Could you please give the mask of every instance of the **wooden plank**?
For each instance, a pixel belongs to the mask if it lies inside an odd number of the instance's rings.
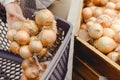
[[[81,76],[86,80],[98,80],[99,78],[99,74],[94,71],[96,70],[94,70],[83,61],[78,57],[76,55],[74,58],[74,64],[73,71],[77,71],[75,72],[79,75],[83,75]],[[75,80],[77,80],[76,78]]]
[[[77,37],[77,39],[75,41],[75,55],[82,59],[83,61],[92,66],[92,68],[94,68],[97,72],[103,76],[107,77],[108,79],[109,80],[120,80],[120,66],[111,60],[106,56],[95,48],[88,43],[84,41]]]

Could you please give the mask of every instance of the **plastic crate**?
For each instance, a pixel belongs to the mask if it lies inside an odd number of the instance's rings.
[[[64,80],[65,76],[67,72],[68,59],[69,55],[70,41],[71,36],[72,32],[72,28],[71,24],[62,19],[61,19],[57,17],[56,17],[58,33],[57,34],[57,39],[55,43],[52,47],[49,48],[49,52],[53,55],[52,57],[47,55],[44,57],[39,57],[40,62],[41,61],[46,60],[44,61],[51,60],[50,65],[49,64],[47,68],[40,79],[41,80]],[[7,40],[5,34],[6,36],[7,30],[6,24],[3,24],[1,20],[2,25],[1,23],[0,26],[0,35],[1,33],[0,40],[0,46],[1,44],[0,49],[1,49],[0,52],[0,80],[19,80],[22,72],[21,65],[22,60],[23,60],[20,56],[16,55],[15,55],[12,53],[8,51],[10,41]]]

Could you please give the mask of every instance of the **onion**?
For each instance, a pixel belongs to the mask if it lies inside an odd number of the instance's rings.
[[[30,34],[30,36],[36,35],[38,32],[38,28],[35,22],[32,20],[27,19],[27,20],[24,21],[20,29],[23,30],[24,30]]]
[[[106,5],[106,8],[113,9],[115,9],[116,5],[116,4],[112,2],[108,2]]]
[[[97,19],[95,17],[91,17],[86,21],[88,22],[92,21],[90,22],[96,22]]]
[[[82,15],[84,19],[85,20],[90,19],[88,18],[92,17],[93,13],[91,8],[89,7],[87,7],[82,10]]]
[[[103,14],[103,8],[98,8],[100,7],[96,8],[93,12],[93,16],[95,17],[98,17]]]
[[[89,21],[86,23],[87,29],[92,26],[93,26],[95,22],[91,21]]]
[[[87,31],[85,30],[79,30],[78,35],[78,37],[84,40],[85,41],[89,41],[91,39]]]
[[[103,27],[110,27],[112,19],[110,16],[104,14],[102,15],[101,15],[98,17],[96,22],[100,23]]]
[[[112,28],[114,32],[118,33],[120,30],[120,24],[114,23],[116,24],[113,24],[110,26],[111,30]]]
[[[95,23],[90,27],[88,28],[88,32],[89,36],[95,39],[96,39],[100,38],[103,34],[103,28],[100,24],[96,23]]]
[[[25,61],[24,59],[21,65],[22,69],[24,70],[30,67],[35,66],[35,61],[31,62],[29,59],[25,59]]]
[[[25,59],[32,57],[33,54],[31,52],[28,46],[29,45],[23,45],[25,46],[21,46],[20,51],[20,56]]]
[[[35,22],[40,26],[51,26],[53,23],[54,17],[51,11],[47,9],[43,9],[41,10],[37,12],[36,11],[35,18]]]
[[[46,55],[48,50],[47,48],[44,48],[40,51],[42,52],[37,53],[38,56],[42,56],[41,57]]]
[[[19,54],[20,48],[20,46],[17,42],[13,41],[12,43],[11,41],[10,47],[10,51],[11,51],[15,54]]]
[[[29,46],[30,50],[35,53],[40,52],[41,52],[41,51],[43,48],[43,46],[40,40],[32,40],[31,42],[30,40]]]
[[[23,22],[19,21],[15,21],[12,25],[12,29],[19,30]]]
[[[107,36],[111,38],[112,38],[117,34],[110,28],[104,28],[103,32],[103,36]]]
[[[15,34],[14,39],[16,41],[18,41],[16,42],[22,45],[28,44],[30,42],[30,38],[29,34],[25,31],[24,30],[20,30]]]
[[[109,0],[100,0],[100,4],[101,6],[105,6],[107,4]]]
[[[120,54],[117,52],[109,52],[111,53],[107,54],[107,58],[108,56],[112,61],[116,61],[115,62],[120,60]]]
[[[26,77],[32,79],[30,78],[35,78],[39,76],[39,72],[38,68],[34,67],[31,67],[27,68],[24,72]]]
[[[100,38],[94,42],[94,45],[97,49],[105,54],[107,54],[113,50],[117,47],[117,45],[115,41],[109,37],[105,36],[104,36]]]
[[[116,42],[120,43],[120,32],[119,32],[115,35],[114,39]]]
[[[105,14],[109,16],[114,18],[117,14],[117,12],[115,10],[111,9],[105,8],[103,12],[103,14]]]
[[[110,2],[114,2],[115,3],[119,2],[119,0],[110,0]]]
[[[100,0],[91,0],[94,2],[92,3],[99,6],[100,4]]]
[[[6,38],[7,36],[7,40],[8,39],[11,41],[15,40],[13,39],[14,35],[18,32],[14,29],[10,29],[7,33]]]
[[[118,45],[115,49],[114,51],[120,53],[120,44],[118,44]]]
[[[87,27],[85,23],[83,23],[80,25],[80,29],[87,30]]]
[[[31,36],[30,39],[30,41],[35,40],[37,40],[37,37],[35,36]]]
[[[57,37],[55,32],[53,30],[49,29],[45,29],[41,31],[38,36],[38,39],[40,39],[44,47],[45,46],[49,46],[53,45],[56,40]]]
[[[116,7],[115,8],[116,10],[120,10],[120,2],[118,2],[117,4],[116,2]]]

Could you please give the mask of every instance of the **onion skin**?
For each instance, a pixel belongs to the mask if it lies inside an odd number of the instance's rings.
[[[41,52],[41,51],[43,48],[43,46],[40,40],[32,40],[31,42],[30,40],[29,47],[31,51],[37,53],[37,52]]]
[[[33,55],[28,46],[29,45],[23,45],[25,46],[21,46],[20,51],[20,56],[25,59],[32,57],[32,55]]]
[[[7,40],[8,39],[11,41],[15,40],[14,39],[14,35],[18,32],[14,29],[10,29],[7,33],[6,38],[7,36]]]
[[[35,18],[35,22],[40,26],[51,26],[53,23],[54,17],[50,10],[46,9],[43,9],[41,10],[37,12],[36,11]]]
[[[18,54],[19,56],[20,46],[17,42],[13,41],[12,43],[11,41],[10,48],[10,52],[11,50],[14,54]]]
[[[103,36],[107,36],[111,38],[112,38],[117,34],[110,28],[104,28],[103,35]]]
[[[107,54],[116,48],[117,46],[116,42],[112,39],[106,36],[104,36],[100,38],[94,42],[94,46],[100,51],[105,54]]]
[[[15,34],[14,39],[15,41],[21,45],[24,45],[29,43],[30,42],[30,38],[29,34],[25,31],[24,30],[20,30]]]

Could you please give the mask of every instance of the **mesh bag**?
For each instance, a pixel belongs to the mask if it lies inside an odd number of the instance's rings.
[[[64,80],[65,76],[67,72],[67,68],[69,53],[70,44],[70,40],[72,32],[72,27],[69,23],[64,20],[57,17],[56,16],[57,26],[58,31],[57,34],[57,39],[53,46],[49,47],[48,53],[52,54],[50,55],[47,54],[47,55],[43,57],[38,57],[39,61],[50,61],[50,63],[40,79],[41,80]],[[0,50],[1,48],[0,53],[0,80],[19,80],[22,72],[21,65],[21,63],[23,59],[18,55],[16,55],[9,51],[10,42],[6,37],[7,29],[7,25],[1,21],[0,22],[0,34],[1,32],[0,39]],[[28,17],[31,19],[35,19],[34,18],[30,16],[36,11],[29,9],[28,9],[24,11],[24,14],[30,13],[29,14],[25,16]]]

